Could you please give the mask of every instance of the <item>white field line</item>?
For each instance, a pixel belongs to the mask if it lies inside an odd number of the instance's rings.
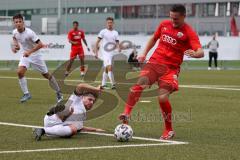
[[[240,87],[239,85],[226,85],[220,86],[222,85],[179,85],[179,87],[183,88],[187,88],[204,89],[220,90],[233,91],[240,91],[240,88],[229,88],[232,87]],[[0,76],[0,79],[17,79],[17,77],[4,76]],[[39,80],[44,81],[47,79],[41,78],[27,78],[25,79],[32,80]],[[67,80],[69,79],[63,81],[70,82],[85,82],[82,80]],[[92,81],[94,82],[90,82],[93,83],[101,83],[101,81]],[[120,84],[135,84],[133,83],[117,83]]]
[[[37,152],[42,152],[57,151],[61,151],[78,150],[85,150],[102,149],[107,149],[120,148],[137,147],[142,147],[159,146],[170,145],[174,145],[176,144],[168,143],[156,143],[152,144],[137,144],[123,145],[119,145],[105,146],[101,146],[85,147],[80,147],[64,148],[59,148],[39,149],[25,150],[21,150],[5,151],[0,151],[0,154],[18,153],[22,153]]]
[[[173,141],[171,140],[163,140],[150,138],[138,137],[133,137],[133,139],[142,140],[148,141],[161,142],[167,143],[178,144],[188,144],[188,142]],[[26,125],[22,124],[10,123],[4,122],[0,122],[0,125],[14,126],[17,127],[34,128],[42,128],[42,126]],[[102,133],[96,132],[81,132],[83,133],[95,135],[108,136],[113,137],[113,134]]]
[[[142,100],[138,102],[145,103],[151,103],[151,101],[147,100]]]

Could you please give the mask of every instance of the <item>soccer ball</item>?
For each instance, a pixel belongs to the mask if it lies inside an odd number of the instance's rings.
[[[126,142],[132,139],[133,134],[133,130],[132,130],[131,126],[130,126],[126,124],[121,124],[119,125],[115,128],[115,130],[114,135],[117,140],[118,141],[122,142]]]

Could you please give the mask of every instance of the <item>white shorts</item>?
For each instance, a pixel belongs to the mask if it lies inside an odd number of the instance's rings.
[[[79,130],[83,128],[83,121],[67,121],[67,120],[63,122],[56,114],[54,114],[51,116],[45,115],[44,120],[44,127],[52,127],[58,125],[68,126],[69,125],[73,125]]]
[[[19,66],[24,66],[28,69],[30,66],[31,65],[33,69],[34,69],[42,73],[43,74],[48,73],[48,69],[44,60],[43,60],[41,55],[39,54],[33,54],[28,57],[23,57],[23,55],[20,59],[18,67]]]
[[[44,120],[44,127],[50,127],[58,125],[62,125],[63,123],[61,119],[55,114],[54,114],[51,116],[45,115]]]
[[[103,58],[103,66],[106,67],[112,65],[113,65],[113,56],[106,56],[104,57]]]
[[[113,59],[114,53],[110,52],[101,51],[102,55],[103,65],[105,67],[111,65],[113,65]]]

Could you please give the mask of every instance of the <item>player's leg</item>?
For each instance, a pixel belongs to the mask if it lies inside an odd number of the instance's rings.
[[[25,79],[25,74],[27,70],[27,69],[29,66],[29,62],[27,57],[22,57],[19,62],[19,67],[18,65],[17,73],[19,81],[19,84],[21,89],[23,93],[24,94],[20,100],[21,103],[22,101],[22,103],[27,101],[27,100],[31,99],[31,96],[28,89],[27,82],[26,77]]]
[[[119,116],[119,119],[123,121],[123,123],[128,123],[128,120],[130,115],[132,111],[132,110],[138,101],[140,97],[143,90],[148,87],[152,85],[157,79],[157,74],[153,69],[151,66],[151,64],[147,64],[143,69],[141,72],[140,77],[135,85],[130,88],[130,92],[128,95],[127,102],[126,100],[124,112]]]
[[[54,89],[56,93],[57,103],[61,102],[63,100],[63,96],[61,92],[61,90],[54,76],[49,74],[48,72],[46,73],[42,73],[42,76],[47,79],[49,80],[49,82],[50,86]]]
[[[109,65],[106,67],[108,76],[112,86],[112,89],[116,89],[114,77],[113,70],[113,65]]]
[[[80,49],[79,57],[80,61],[80,72],[81,76],[84,76],[85,74],[85,69],[84,64],[85,66],[84,61],[84,53],[83,49]]]
[[[70,59],[67,63],[66,66],[66,70],[64,74],[66,78],[69,74],[70,72],[70,70],[74,61],[74,59]]]
[[[46,135],[60,137],[69,137],[75,135],[77,132],[77,128],[73,125],[55,125],[57,126],[49,127],[44,127],[44,132],[45,130]]]
[[[106,84],[108,76],[108,71],[106,67],[104,67],[102,78],[102,84],[101,85],[104,89],[106,86]]]
[[[214,60],[215,68],[219,69],[218,68],[217,60],[218,56],[217,51],[215,54],[214,52]]]
[[[84,64],[85,66],[84,61],[84,56],[79,56],[80,62],[80,72],[81,76],[84,76],[85,74],[85,68]]]
[[[76,134],[77,132],[77,127],[76,127],[73,125],[64,125],[62,121],[62,119],[61,121],[55,113],[54,115],[50,116],[46,115],[44,118],[44,127],[42,128],[36,128],[33,133],[37,141],[41,140],[41,137],[46,134],[47,136],[56,137],[69,137]]]
[[[64,74],[66,78],[69,74],[72,66],[72,65],[77,55],[77,51],[73,50],[72,50],[70,54],[70,58],[67,64],[66,65],[66,70]]]
[[[169,95],[173,92],[178,90],[178,84],[177,75],[177,71],[173,70],[169,70],[167,74],[164,75],[159,79],[158,84],[159,85],[158,96],[159,103],[162,114],[162,118],[163,118],[165,124],[165,128],[162,134],[161,139],[172,139],[175,134],[172,127],[172,109],[171,105],[169,101]]]
[[[108,55],[104,57],[104,65],[106,68],[108,77],[111,83],[112,87],[112,89],[115,89],[116,88],[115,83],[113,71],[113,56],[110,56]]]
[[[160,107],[162,113],[162,117],[163,119],[165,124],[165,128],[163,132],[161,137],[159,138],[164,139],[169,139],[173,137],[175,133],[174,132],[172,126],[172,108],[168,98],[169,98],[170,92],[168,90],[164,89],[159,89],[159,94],[158,98]]]
[[[41,140],[41,137],[46,134],[47,136],[54,137],[70,137],[76,134],[77,132],[77,128],[73,125],[57,125],[50,127],[38,128],[34,129],[34,133],[33,131],[36,140],[38,141]]]
[[[208,70],[211,70],[212,63],[212,59],[213,57],[212,52],[209,52],[209,65]]]
[[[43,77],[49,80],[49,83],[52,88],[56,91],[57,101],[58,102],[60,102],[63,98],[60,88],[54,76],[49,74],[48,69],[45,62],[41,57],[41,55],[35,55],[31,57],[31,64],[33,68],[41,73]]]

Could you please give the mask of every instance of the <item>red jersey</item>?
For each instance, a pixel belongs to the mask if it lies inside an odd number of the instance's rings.
[[[81,30],[76,30],[76,31],[72,29],[73,30],[70,30],[68,34],[68,38],[69,40],[74,42],[78,42],[78,44],[72,44],[72,49],[77,48],[82,48],[82,44],[81,40],[84,39],[85,39],[85,35],[83,31]]]
[[[184,52],[189,49],[195,50],[195,51],[199,48],[201,48],[201,45],[199,39],[197,35],[189,25],[185,23],[182,27],[178,28],[174,28],[171,20],[166,20],[162,22],[161,22],[154,34],[154,39],[156,40],[160,39],[159,43],[156,49],[153,54],[150,58],[149,62],[152,62],[169,65],[174,67],[179,68],[183,60]]]

